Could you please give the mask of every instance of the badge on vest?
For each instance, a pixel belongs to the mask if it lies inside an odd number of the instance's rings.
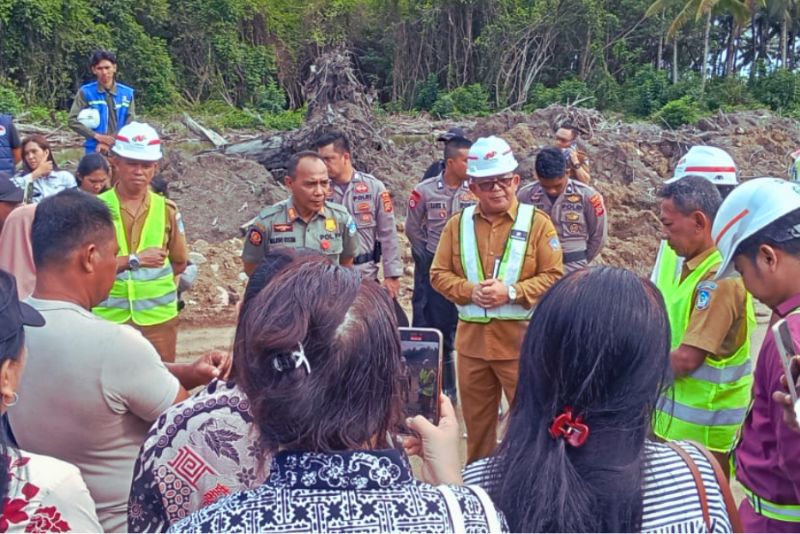
[[[329,218],[325,220],[325,227],[326,231],[331,232],[335,231],[337,227],[335,219],[333,219]]]
[[[510,234],[510,238],[525,241],[527,240],[528,232],[520,230],[512,230]]]
[[[580,195],[572,194],[574,195],[568,195],[566,198],[567,201],[573,203],[580,203],[582,199]]]
[[[357,183],[355,186],[355,193],[365,193],[369,192],[369,186],[365,183]]]

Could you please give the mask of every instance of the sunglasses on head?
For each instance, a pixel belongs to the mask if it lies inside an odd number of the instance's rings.
[[[480,182],[474,182],[480,190],[484,192],[488,192],[493,190],[495,185],[499,186],[503,189],[507,189],[511,184],[513,180],[514,176],[507,176],[494,179],[490,181]]]

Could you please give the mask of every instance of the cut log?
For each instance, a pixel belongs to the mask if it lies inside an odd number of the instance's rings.
[[[185,112],[183,115],[183,123],[194,133],[204,137],[216,147],[220,147],[228,144],[227,140],[217,133],[210,129],[206,128],[196,121]]]

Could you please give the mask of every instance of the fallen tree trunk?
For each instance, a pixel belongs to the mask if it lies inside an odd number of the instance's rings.
[[[203,126],[186,113],[183,113],[183,122],[189,130],[196,134],[204,137],[216,147],[227,145],[228,141],[216,132]]]

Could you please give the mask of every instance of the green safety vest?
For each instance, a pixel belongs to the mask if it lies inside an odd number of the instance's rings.
[[[683,261],[666,241],[662,239],[651,277],[651,281],[664,293],[668,292],[672,288],[679,283],[682,269]]]
[[[135,271],[127,270],[118,273],[108,298],[91,311],[97,315],[115,323],[125,323],[129,321],[141,326],[149,326],[163,323],[177,316],[177,289],[171,264],[167,257],[164,266],[155,268],[141,268]],[[159,248],[163,246],[166,224],[166,203],[164,198],[149,191],[150,207],[143,228],[137,252],[153,247]],[[114,188],[98,196],[109,208],[113,217],[117,241],[120,248],[120,255],[128,256],[130,252],[121,217],[119,200]]]
[[[690,440],[699,442],[713,451],[726,452],[732,448],[738,431],[745,418],[750,401],[753,379],[750,352],[750,337],[755,325],[755,315],[751,295],[746,296],[746,312],[747,330],[745,340],[732,356],[722,360],[707,356],[701,366],[689,375],[675,379],[674,383],[660,398],[654,416],[654,434],[666,440]],[[662,290],[668,313],[672,333],[671,350],[675,350],[682,343],[694,303],[694,294],[698,284],[713,268],[721,263],[722,257],[719,251],[715,251],[684,279],[668,291]]]
[[[519,204],[517,216],[512,227],[499,268],[498,279],[508,286],[515,284],[518,280],[523,266],[528,243],[528,238],[535,211],[534,205]],[[472,205],[463,210],[460,223],[460,253],[462,266],[468,280],[474,283],[479,283],[485,279],[479,254],[474,224],[474,217],[476,206]],[[506,320],[529,320],[533,311],[520,305],[510,303],[488,310],[472,303],[457,306],[460,319],[467,322],[488,323],[491,319]]]

